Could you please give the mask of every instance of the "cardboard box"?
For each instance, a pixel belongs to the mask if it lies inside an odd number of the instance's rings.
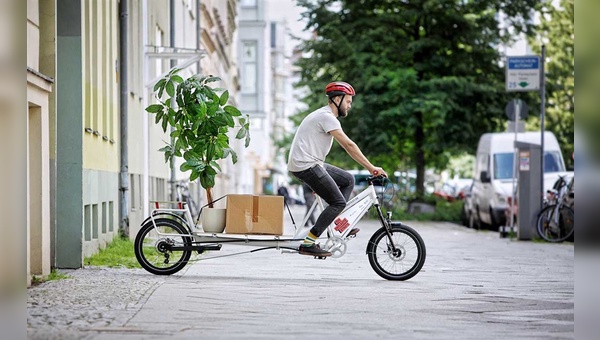
[[[283,214],[284,200],[283,196],[268,196],[246,195],[228,195],[227,200],[226,223],[225,233],[236,234],[256,234],[279,235],[283,235]]]

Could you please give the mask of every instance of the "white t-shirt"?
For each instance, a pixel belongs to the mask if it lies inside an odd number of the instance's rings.
[[[288,162],[288,171],[297,172],[305,170],[317,164],[323,165],[325,159],[331,148],[333,141],[333,136],[328,133],[331,131],[341,129],[341,125],[332,112],[328,105],[311,113],[302,121],[295,134],[291,147]]]

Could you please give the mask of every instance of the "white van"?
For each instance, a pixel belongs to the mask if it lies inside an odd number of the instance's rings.
[[[497,227],[505,225],[506,221],[505,213],[508,197],[512,197],[513,184],[512,180],[514,167],[514,149],[515,133],[510,131],[505,133],[486,133],[480,137],[477,151],[473,187],[471,196],[472,202],[471,206],[473,210],[471,212],[476,224],[490,226],[492,230],[497,230]],[[544,185],[543,192],[551,188],[560,175],[566,175],[565,166],[560,147],[553,133],[546,131],[544,135]],[[523,132],[516,135],[518,141],[536,144],[541,144],[541,132]]]

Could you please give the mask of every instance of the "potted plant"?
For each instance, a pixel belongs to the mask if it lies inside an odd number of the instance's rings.
[[[223,89],[210,87],[209,84],[220,81],[219,77],[211,76],[194,75],[184,80],[178,73],[180,69],[175,68],[155,84],[154,89],[158,103],[150,105],[146,108],[148,112],[155,115],[155,123],[162,125],[163,131],[167,131],[168,126],[172,126],[171,142],[159,150],[164,153],[166,163],[173,157],[183,157],[184,161],[180,168],[182,172],[190,171],[190,181],[200,179],[200,184],[206,191],[209,208],[213,208],[213,200],[212,189],[215,184],[215,176],[222,171],[217,161],[231,157],[233,163],[237,163],[237,156],[229,143],[229,133],[233,128],[240,127],[234,138],[245,139],[245,147],[248,147],[250,141],[249,130],[249,118],[247,114],[244,118],[236,107],[227,104],[229,97],[229,92]]]

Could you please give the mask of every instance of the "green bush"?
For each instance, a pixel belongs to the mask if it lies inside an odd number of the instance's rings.
[[[449,202],[432,195],[430,195],[418,201],[425,203],[435,205],[435,212],[431,213],[424,213],[410,214],[408,211],[408,204],[415,199],[406,197],[402,199],[401,204],[397,204],[392,210],[393,218],[395,220],[432,221],[439,221],[458,222],[460,221],[462,206],[462,201]],[[369,216],[376,219],[376,211],[371,208]],[[385,209],[383,209],[385,214]]]

